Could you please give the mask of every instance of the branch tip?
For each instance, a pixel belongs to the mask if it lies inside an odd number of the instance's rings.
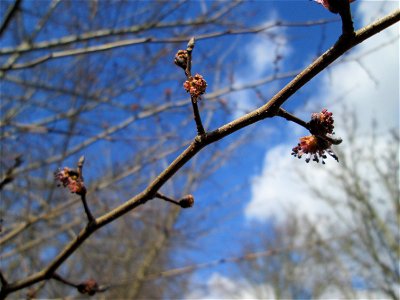
[[[187,50],[188,52],[193,50],[195,45],[195,39],[193,36],[189,41],[187,45]]]

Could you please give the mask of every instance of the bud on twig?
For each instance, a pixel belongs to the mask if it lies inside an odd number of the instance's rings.
[[[193,195],[190,194],[185,196],[179,200],[179,205],[183,208],[189,208],[193,206],[194,204],[194,199]]]
[[[189,41],[187,45],[187,51],[192,51],[195,45],[195,39],[193,36]]]
[[[78,285],[77,288],[78,291],[83,294],[87,294],[91,296],[95,294],[99,289],[99,287],[97,283],[94,279],[89,279]]]
[[[71,193],[75,193],[82,196],[82,195],[86,194],[86,189],[83,181],[81,177],[80,178],[80,174],[81,173],[76,170],[71,169],[67,167],[64,167],[55,173],[55,179],[58,180],[63,187],[67,187],[70,191]]]
[[[184,71],[187,67],[188,56],[188,52],[185,50],[178,50],[178,51],[175,56],[174,63],[178,66],[182,68]]]

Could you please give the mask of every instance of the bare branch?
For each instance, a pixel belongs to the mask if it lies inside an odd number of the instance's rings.
[[[167,181],[202,149],[207,146],[235,132],[256,122],[276,115],[281,105],[286,101],[305,84],[328,66],[344,53],[361,42],[399,21],[400,17],[400,10],[397,10],[384,18],[371,24],[356,32],[354,38],[338,43],[326,52],[297,76],[263,106],[242,117],[222,126],[211,132],[198,137],[163,171],[141,192],[113,210],[96,219],[95,225],[83,228],[80,232],[54,259],[50,264],[40,271],[24,279],[14,282],[2,287],[0,294],[1,299],[15,291],[52,277],[54,273],[60,266],[64,262],[78,249],[81,244],[97,230],[102,227],[115,220],[121,216],[154,198],[157,192]]]
[[[21,3],[21,0],[15,0],[9,7],[0,26],[0,36],[2,36],[4,32],[7,28],[13,17],[18,10]]]
[[[112,42],[94,46],[64,50],[59,51],[44,55],[30,61],[18,64],[7,64],[1,67],[0,71],[4,72],[10,70],[15,70],[27,68],[31,68],[35,66],[50,60],[60,58],[71,56],[95,53],[98,52],[107,51],[116,48],[148,43],[180,43],[185,42],[190,38],[185,36],[186,37],[159,38],[149,37],[132,39],[120,40]],[[226,35],[237,35],[258,33],[278,26],[313,26],[333,22],[328,20],[321,20],[319,21],[296,23],[292,23],[276,22],[266,25],[249,29],[229,30],[204,34],[196,36],[197,41],[219,37]],[[4,53],[0,50],[0,55],[8,53],[10,51],[3,51]],[[29,50],[16,51],[16,53],[22,53]],[[0,78],[5,75],[0,73]]]

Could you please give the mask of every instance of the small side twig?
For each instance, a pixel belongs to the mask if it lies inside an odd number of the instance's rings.
[[[77,169],[72,169],[65,167],[57,172],[55,174],[55,179],[61,183],[58,186],[62,185],[68,188],[71,192],[76,194],[80,196],[84,207],[84,209],[88,219],[88,225],[89,227],[95,223],[95,219],[92,214],[90,210],[86,200],[86,196],[87,190],[84,183],[83,172],[83,166],[85,159],[83,155],[79,160],[77,165]]]
[[[339,15],[341,16],[342,22],[342,29],[343,37],[350,37],[355,35],[354,30],[352,19],[350,6],[350,2],[347,0],[340,0],[341,4],[341,8],[339,11]]]
[[[176,53],[174,63],[183,69],[187,79],[184,84],[185,90],[190,93],[191,97],[191,101],[193,109],[194,119],[196,124],[197,130],[198,135],[201,136],[205,134],[205,131],[202,123],[198,106],[197,102],[201,95],[204,94],[207,86],[206,82],[202,76],[198,74],[192,77],[191,70],[192,52],[194,48],[195,42],[193,36],[188,42],[186,50],[180,50]]]
[[[282,108],[279,108],[276,115],[284,118],[289,121],[291,121],[305,128],[311,132],[311,129],[309,123],[304,121],[292,114],[288,112]],[[343,142],[341,138],[335,138],[329,135],[322,135],[313,133],[315,134],[315,135],[324,140],[330,143],[336,145],[338,145]]]
[[[86,200],[86,193],[87,191],[85,187],[82,192],[80,194],[81,198],[84,208],[86,214],[88,219],[89,224],[92,224],[95,220],[90,210]],[[78,177],[82,182],[84,181],[83,176],[83,165],[85,160],[84,156],[81,156],[78,162],[78,166],[77,164],[78,170]]]
[[[300,119],[292,114],[288,112],[282,108],[279,108],[277,112],[277,116],[279,116],[285,118],[286,120],[294,122],[307,129],[308,130],[310,130],[308,123]]]
[[[186,65],[185,74],[188,79],[192,76],[191,73],[191,68],[192,52],[194,48],[195,44],[195,40],[193,36],[189,41],[187,45],[187,50],[186,48],[187,54],[187,61]]]
[[[4,187],[6,185],[10,183],[14,180],[14,170],[18,168],[22,163],[22,157],[23,156],[19,155],[14,159],[14,164],[8,169],[3,177],[0,182],[0,189],[1,191]]]
[[[100,287],[94,279],[89,279],[83,282],[79,283],[78,284],[70,281],[64,278],[57,273],[52,274],[52,279],[54,279],[66,285],[76,288],[79,292],[83,294],[87,294],[91,296],[99,292],[103,292],[109,289],[109,287]]]
[[[54,279],[64,284],[72,287],[77,288],[78,285],[62,277],[57,273],[55,273],[52,275],[52,279]]]
[[[182,208],[189,208],[193,206],[194,204],[194,199],[193,195],[190,194],[183,197],[177,201],[159,192],[158,191],[155,195],[155,197],[161,199],[179,206]]]
[[[193,109],[194,119],[196,124],[197,130],[198,135],[202,135],[205,134],[205,131],[202,123],[200,114],[197,102],[198,98],[198,96],[191,95],[191,100]],[[187,50],[187,58],[186,67],[184,71],[186,76],[189,81],[192,79],[191,69],[192,53],[193,50],[195,45],[195,40],[193,36],[188,42],[186,52]]]
[[[12,19],[19,9],[21,2],[21,0],[16,0],[10,5],[2,22],[1,21],[0,30],[0,36],[2,36]]]

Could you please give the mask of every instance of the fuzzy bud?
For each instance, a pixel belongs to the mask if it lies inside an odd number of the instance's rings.
[[[313,113],[311,117],[311,119],[309,123],[311,133],[317,135],[321,135],[323,136],[329,134],[333,134],[334,124],[333,114],[332,113],[327,111],[327,109],[323,109],[320,113]]]
[[[91,296],[95,294],[99,289],[99,287],[97,283],[94,279],[89,279],[81,283],[77,286],[78,291],[83,294],[87,294]]]
[[[174,63],[178,66],[185,70],[187,68],[188,52],[185,50],[178,50],[178,51],[175,56]]]
[[[183,208],[189,208],[193,206],[194,204],[194,199],[193,195],[190,194],[185,196],[179,200],[179,205]]]

